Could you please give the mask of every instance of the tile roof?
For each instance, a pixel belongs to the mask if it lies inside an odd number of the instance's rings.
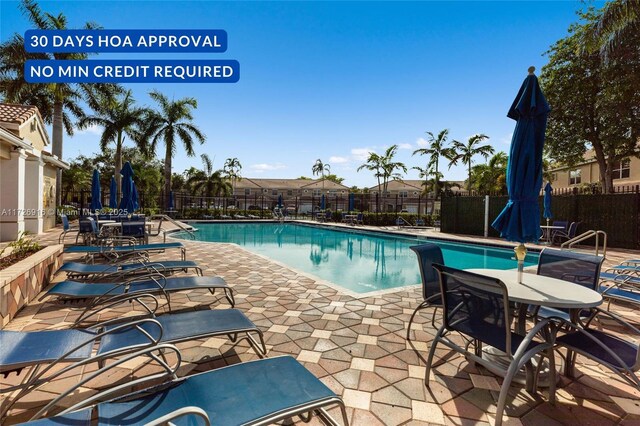
[[[11,104],[5,103],[0,103],[0,122],[15,123],[19,125],[27,121],[35,115],[40,116],[40,114],[37,107],[28,105]],[[42,120],[42,117],[39,118]]]

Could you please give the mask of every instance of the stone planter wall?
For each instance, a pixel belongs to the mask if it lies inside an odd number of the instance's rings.
[[[53,245],[44,248],[38,252],[19,262],[5,269],[0,271],[0,329],[13,319],[19,310],[34,299],[48,285],[53,274],[60,266],[62,261],[63,245]]]

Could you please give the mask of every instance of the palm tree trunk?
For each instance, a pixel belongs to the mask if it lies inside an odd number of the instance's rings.
[[[63,105],[62,101],[56,100],[53,107],[52,145],[52,154],[58,157],[58,159],[63,160],[62,156],[63,154]],[[56,205],[60,206],[62,202],[62,169],[58,169],[56,177]]]
[[[469,161],[468,166],[468,190],[470,196],[471,194],[471,161]]]
[[[115,160],[115,170],[114,174],[116,181],[116,200],[120,201],[121,195],[121,181],[122,177],[120,173],[122,169],[122,132],[118,132],[116,143]]]
[[[164,191],[164,204],[165,210],[168,210],[170,192],[171,190],[171,180],[172,158],[172,153],[171,146],[167,145],[166,149],[165,160],[164,176],[165,180]]]

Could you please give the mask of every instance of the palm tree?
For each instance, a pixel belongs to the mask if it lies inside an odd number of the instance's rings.
[[[145,118],[148,113],[147,109],[135,106],[135,102],[131,90],[127,90],[121,97],[113,93],[108,96],[100,95],[94,105],[95,114],[84,117],[78,121],[78,129],[85,129],[92,126],[99,126],[103,128],[103,132],[99,142],[101,151],[105,151],[110,143],[115,143],[115,169],[114,174],[116,179],[119,199],[121,188],[121,176],[119,172],[122,168],[123,158],[123,146],[125,139],[125,135],[135,142],[138,147],[143,153],[146,149],[145,142],[140,136],[140,129],[145,126]]]
[[[395,170],[401,170],[405,173],[407,172],[407,168],[404,163],[398,162],[394,162],[393,159],[397,152],[398,145],[391,145],[385,152],[385,154],[380,157],[380,163],[382,171],[383,187],[383,194],[387,193],[389,179],[397,180],[402,178],[400,173]]]
[[[208,198],[216,196],[226,196],[230,195],[233,189],[231,184],[228,178],[224,176],[224,170],[213,170],[213,164],[207,154],[202,154],[201,157],[203,164],[203,170],[197,170],[195,173],[191,174],[187,182],[196,192],[200,191]]]
[[[604,7],[592,34],[593,40],[590,42],[591,48],[599,49],[605,58],[615,50],[623,46],[626,35],[633,31],[638,31],[640,23],[640,2],[637,0],[614,0],[607,3]]]
[[[494,148],[490,145],[478,145],[483,141],[489,139],[489,137],[483,134],[476,134],[469,138],[466,144],[465,144],[454,139],[451,149],[447,154],[448,159],[450,160],[449,167],[456,165],[459,160],[468,167],[468,175],[467,188],[470,192],[472,183],[471,174],[471,169],[473,157],[477,155],[482,155],[486,160],[490,155],[494,153]]]
[[[425,132],[429,137],[428,141],[430,145],[428,148],[423,148],[415,150],[412,155],[427,155],[428,157],[427,165],[426,169],[428,170],[432,169],[435,181],[434,194],[435,202],[439,195],[439,182],[441,174],[439,172],[439,159],[447,153],[448,148],[445,147],[450,129],[444,129],[436,136],[431,132]],[[427,174],[425,172],[424,176],[426,180],[431,173]],[[414,167],[414,169],[421,169]]]
[[[502,194],[506,193],[507,189],[506,184],[506,176],[508,157],[505,152],[498,152],[489,160],[487,164],[481,164],[473,166],[472,173],[473,188],[481,194],[499,193]]]
[[[148,95],[159,104],[159,110],[150,110],[146,117],[147,128],[142,139],[149,141],[150,151],[154,153],[159,143],[163,142],[165,146],[164,173],[165,181],[164,187],[165,201],[165,207],[168,208],[169,196],[171,189],[172,158],[178,148],[177,144],[180,140],[188,156],[195,156],[194,147],[194,142],[204,143],[206,138],[196,126],[192,123],[193,119],[192,110],[197,108],[197,102],[195,98],[187,97],[176,101],[170,100],[163,94],[154,90]]]
[[[321,175],[322,177],[322,192],[324,193],[324,180],[325,173],[329,174],[330,172],[330,166],[327,162],[327,164],[323,163],[321,159],[317,159],[312,168],[312,171],[313,175]]]
[[[84,113],[79,103],[83,99],[90,102],[94,92],[102,89],[107,85],[88,84],[54,83],[35,84],[26,82],[24,76],[24,65],[27,59],[56,60],[80,60],[88,58],[86,53],[27,53],[24,48],[25,41],[21,35],[17,33],[0,45],[0,90],[6,101],[22,104],[36,105],[45,122],[52,125],[52,153],[62,160],[63,156],[63,127],[68,136],[74,135],[71,115],[77,119],[83,117]],[[67,29],[67,17],[61,13],[56,15],[42,11],[35,0],[22,0],[20,8],[25,16],[35,28],[46,30],[62,30]],[[58,172],[56,185],[57,203],[61,201],[62,180],[61,168]],[[89,29],[98,28],[97,24],[88,22],[82,28]]]
[[[238,158],[229,158],[224,162],[223,170],[227,178],[231,179],[233,184],[233,193],[235,194],[236,181],[241,179],[240,171],[242,170],[242,166]]]
[[[381,157],[377,153],[373,152],[369,152],[369,155],[365,163],[361,165],[357,168],[357,172],[361,171],[362,169],[366,169],[370,171],[374,172],[374,176],[377,180],[378,186],[379,191],[381,187],[381,182],[380,180],[383,175],[381,160]]]

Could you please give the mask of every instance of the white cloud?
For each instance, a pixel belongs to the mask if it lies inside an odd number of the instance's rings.
[[[413,149],[413,146],[411,144],[407,143],[400,143],[399,145],[398,143],[398,148],[401,149],[409,150]]]
[[[349,160],[348,158],[339,156],[331,156],[329,159],[329,163],[332,164],[343,164],[348,162]]]
[[[429,142],[425,139],[421,137],[416,140],[416,145],[421,148],[424,148],[429,146]]]
[[[287,167],[283,164],[279,163],[273,164],[261,163],[259,164],[254,164],[249,166],[249,168],[257,173],[262,173],[266,171],[270,171],[284,169]]]
[[[375,150],[368,148],[355,148],[351,149],[351,154],[354,160],[359,161],[366,161],[369,156],[370,151],[371,152],[375,152]]]
[[[88,134],[101,136],[104,130],[103,127],[96,125],[92,125],[82,130],[75,130],[75,134],[77,135],[84,134]]]

